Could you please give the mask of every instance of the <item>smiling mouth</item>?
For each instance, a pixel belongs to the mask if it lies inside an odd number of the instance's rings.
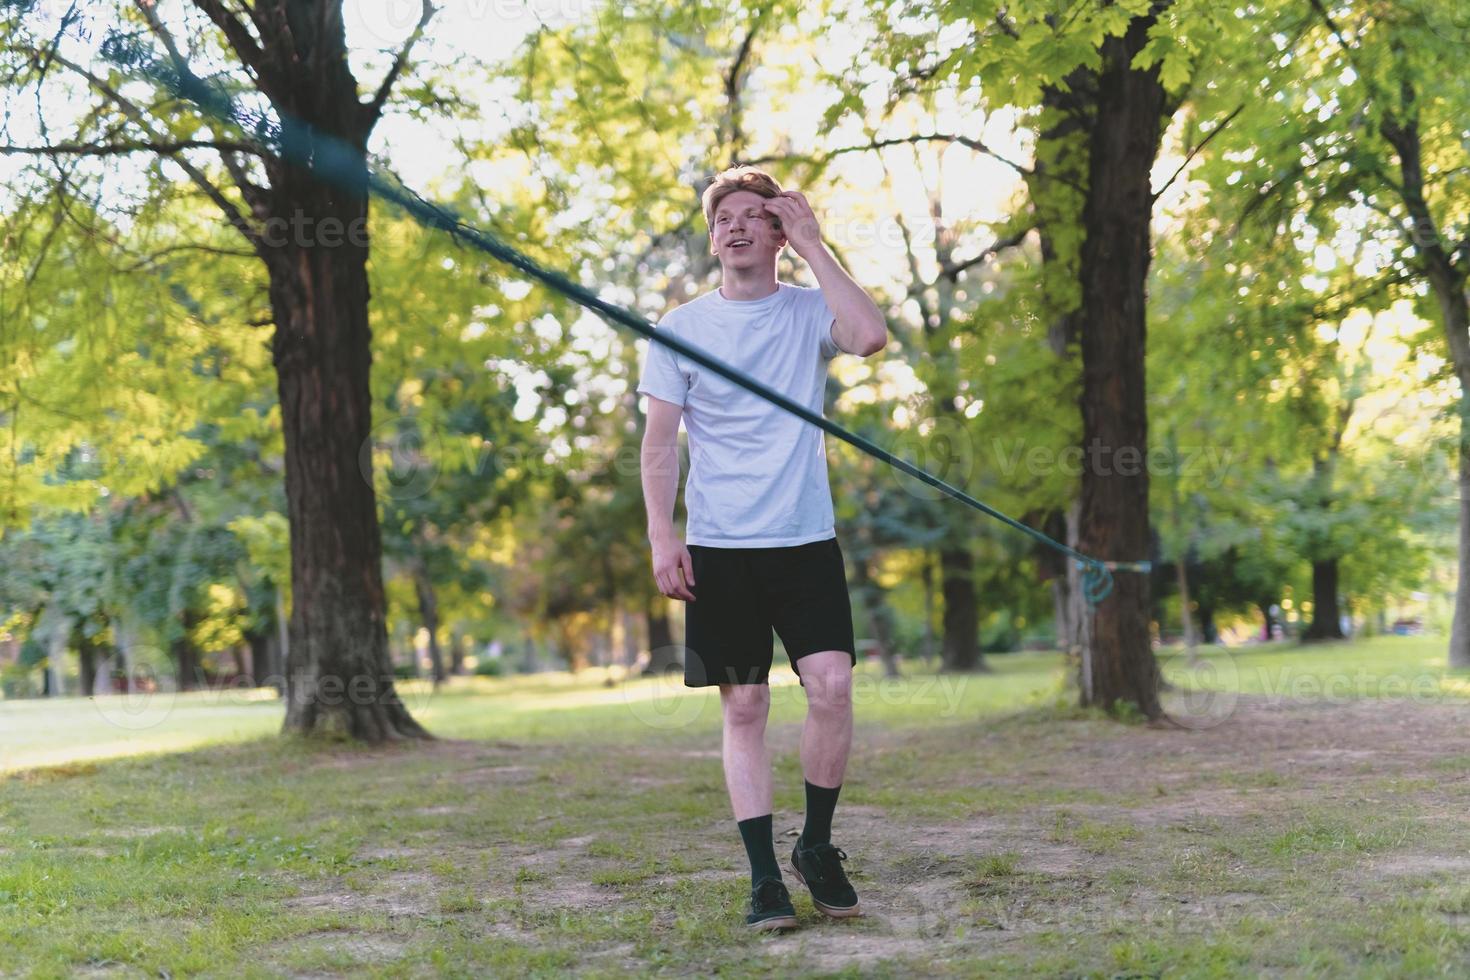
[[[728,247],[732,249],[736,249],[748,247],[753,244],[749,239],[736,239],[729,243]]]

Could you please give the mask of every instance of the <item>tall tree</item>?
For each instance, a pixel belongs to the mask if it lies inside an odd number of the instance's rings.
[[[99,101],[72,140],[26,148],[49,155],[111,156],[153,152],[169,159],[215,207],[265,269],[272,350],[284,434],[286,502],[291,532],[292,590],[285,730],[303,733],[330,732],[370,741],[427,736],[394,691],[388,658],[378,516],[373,484],[363,477],[360,456],[371,430],[366,161],[366,144],[434,9],[426,1],[417,25],[376,88],[364,97],[348,61],[341,0],[268,0],[235,8],[223,0],[192,0],[190,11],[173,22],[154,4],[142,1],[111,13],[113,24],[68,22],[48,33],[41,14],[12,6],[6,47],[19,82],[45,86],[52,70],[64,69]],[[189,96],[238,92],[265,106],[282,134],[283,156],[231,121],[203,116]],[[80,56],[93,32],[107,35],[100,48],[130,67],[151,67],[153,92],[136,95],[140,81]],[[197,74],[191,58],[228,67],[206,80]],[[337,179],[324,180],[311,167],[330,159]]]
[[[1312,0],[1304,7],[1309,29],[1273,37],[1281,80],[1277,97],[1252,101],[1243,125],[1213,148],[1221,156],[1210,183],[1217,193],[1237,184],[1253,190],[1239,226],[1291,242],[1293,224],[1337,222],[1378,256],[1364,275],[1376,275],[1389,298],[1406,298],[1440,329],[1421,338],[1420,350],[1444,359],[1445,371],[1430,384],[1453,379],[1459,390],[1454,402],[1460,430],[1449,449],[1459,493],[1459,576],[1448,654],[1451,665],[1470,666],[1470,297],[1470,195],[1464,178],[1470,157],[1463,121],[1470,108],[1470,85],[1462,74],[1443,70],[1464,55],[1463,4],[1456,0],[1415,0],[1400,4]]]
[[[982,11],[935,8],[940,35],[949,40],[936,51],[923,51],[910,26],[889,21],[885,36],[891,67],[921,84],[935,78],[959,86],[978,76],[989,105],[1035,109],[1048,85],[1053,108],[1064,106],[1069,126],[1054,112],[1041,123],[1048,137],[1071,140],[1086,150],[1086,170],[1076,167],[1070,183],[1083,193],[1068,206],[1039,209],[1048,223],[1043,244],[1050,253],[1075,250],[1074,302],[1057,308],[1061,346],[1075,329],[1082,375],[1079,397],[1083,449],[1089,454],[1081,474],[1078,547],[1104,560],[1146,560],[1149,547],[1147,441],[1144,365],[1146,312],[1145,291],[1151,253],[1152,171],[1168,117],[1178,105],[1168,95],[1163,78],[1167,52],[1158,41],[1175,27],[1161,18],[1172,2],[1082,4],[1062,14],[1051,3],[984,4]],[[1147,579],[1135,574],[1119,574],[1113,594],[1096,611],[1083,638],[1079,681],[1082,703],[1109,706],[1129,701],[1150,718],[1159,714],[1158,673],[1150,646]],[[1056,154],[1037,152],[1042,175],[1060,178]]]

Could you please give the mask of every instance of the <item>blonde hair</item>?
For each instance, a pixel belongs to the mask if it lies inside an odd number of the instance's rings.
[[[773,177],[756,167],[746,165],[731,167],[718,174],[704,191],[702,197],[702,206],[707,225],[712,231],[714,214],[721,200],[733,193],[741,191],[750,191],[766,198],[775,198],[783,192],[781,186]]]

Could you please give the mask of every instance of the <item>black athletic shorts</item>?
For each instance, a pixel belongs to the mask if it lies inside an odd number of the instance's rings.
[[[772,629],[777,633],[799,678],[799,658],[813,653],[832,650],[846,651],[856,664],[853,623],[843,555],[836,537],[789,547],[735,548],[688,545],[693,567],[695,601],[685,603],[685,686],[700,687],[722,684],[766,684],[774,653]]]

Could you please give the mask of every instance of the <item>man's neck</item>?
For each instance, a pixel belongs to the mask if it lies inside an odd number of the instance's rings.
[[[748,270],[727,270],[722,273],[722,283],[718,290],[724,299],[735,301],[748,301],[761,299],[777,291],[777,282],[774,269],[752,269]]]

